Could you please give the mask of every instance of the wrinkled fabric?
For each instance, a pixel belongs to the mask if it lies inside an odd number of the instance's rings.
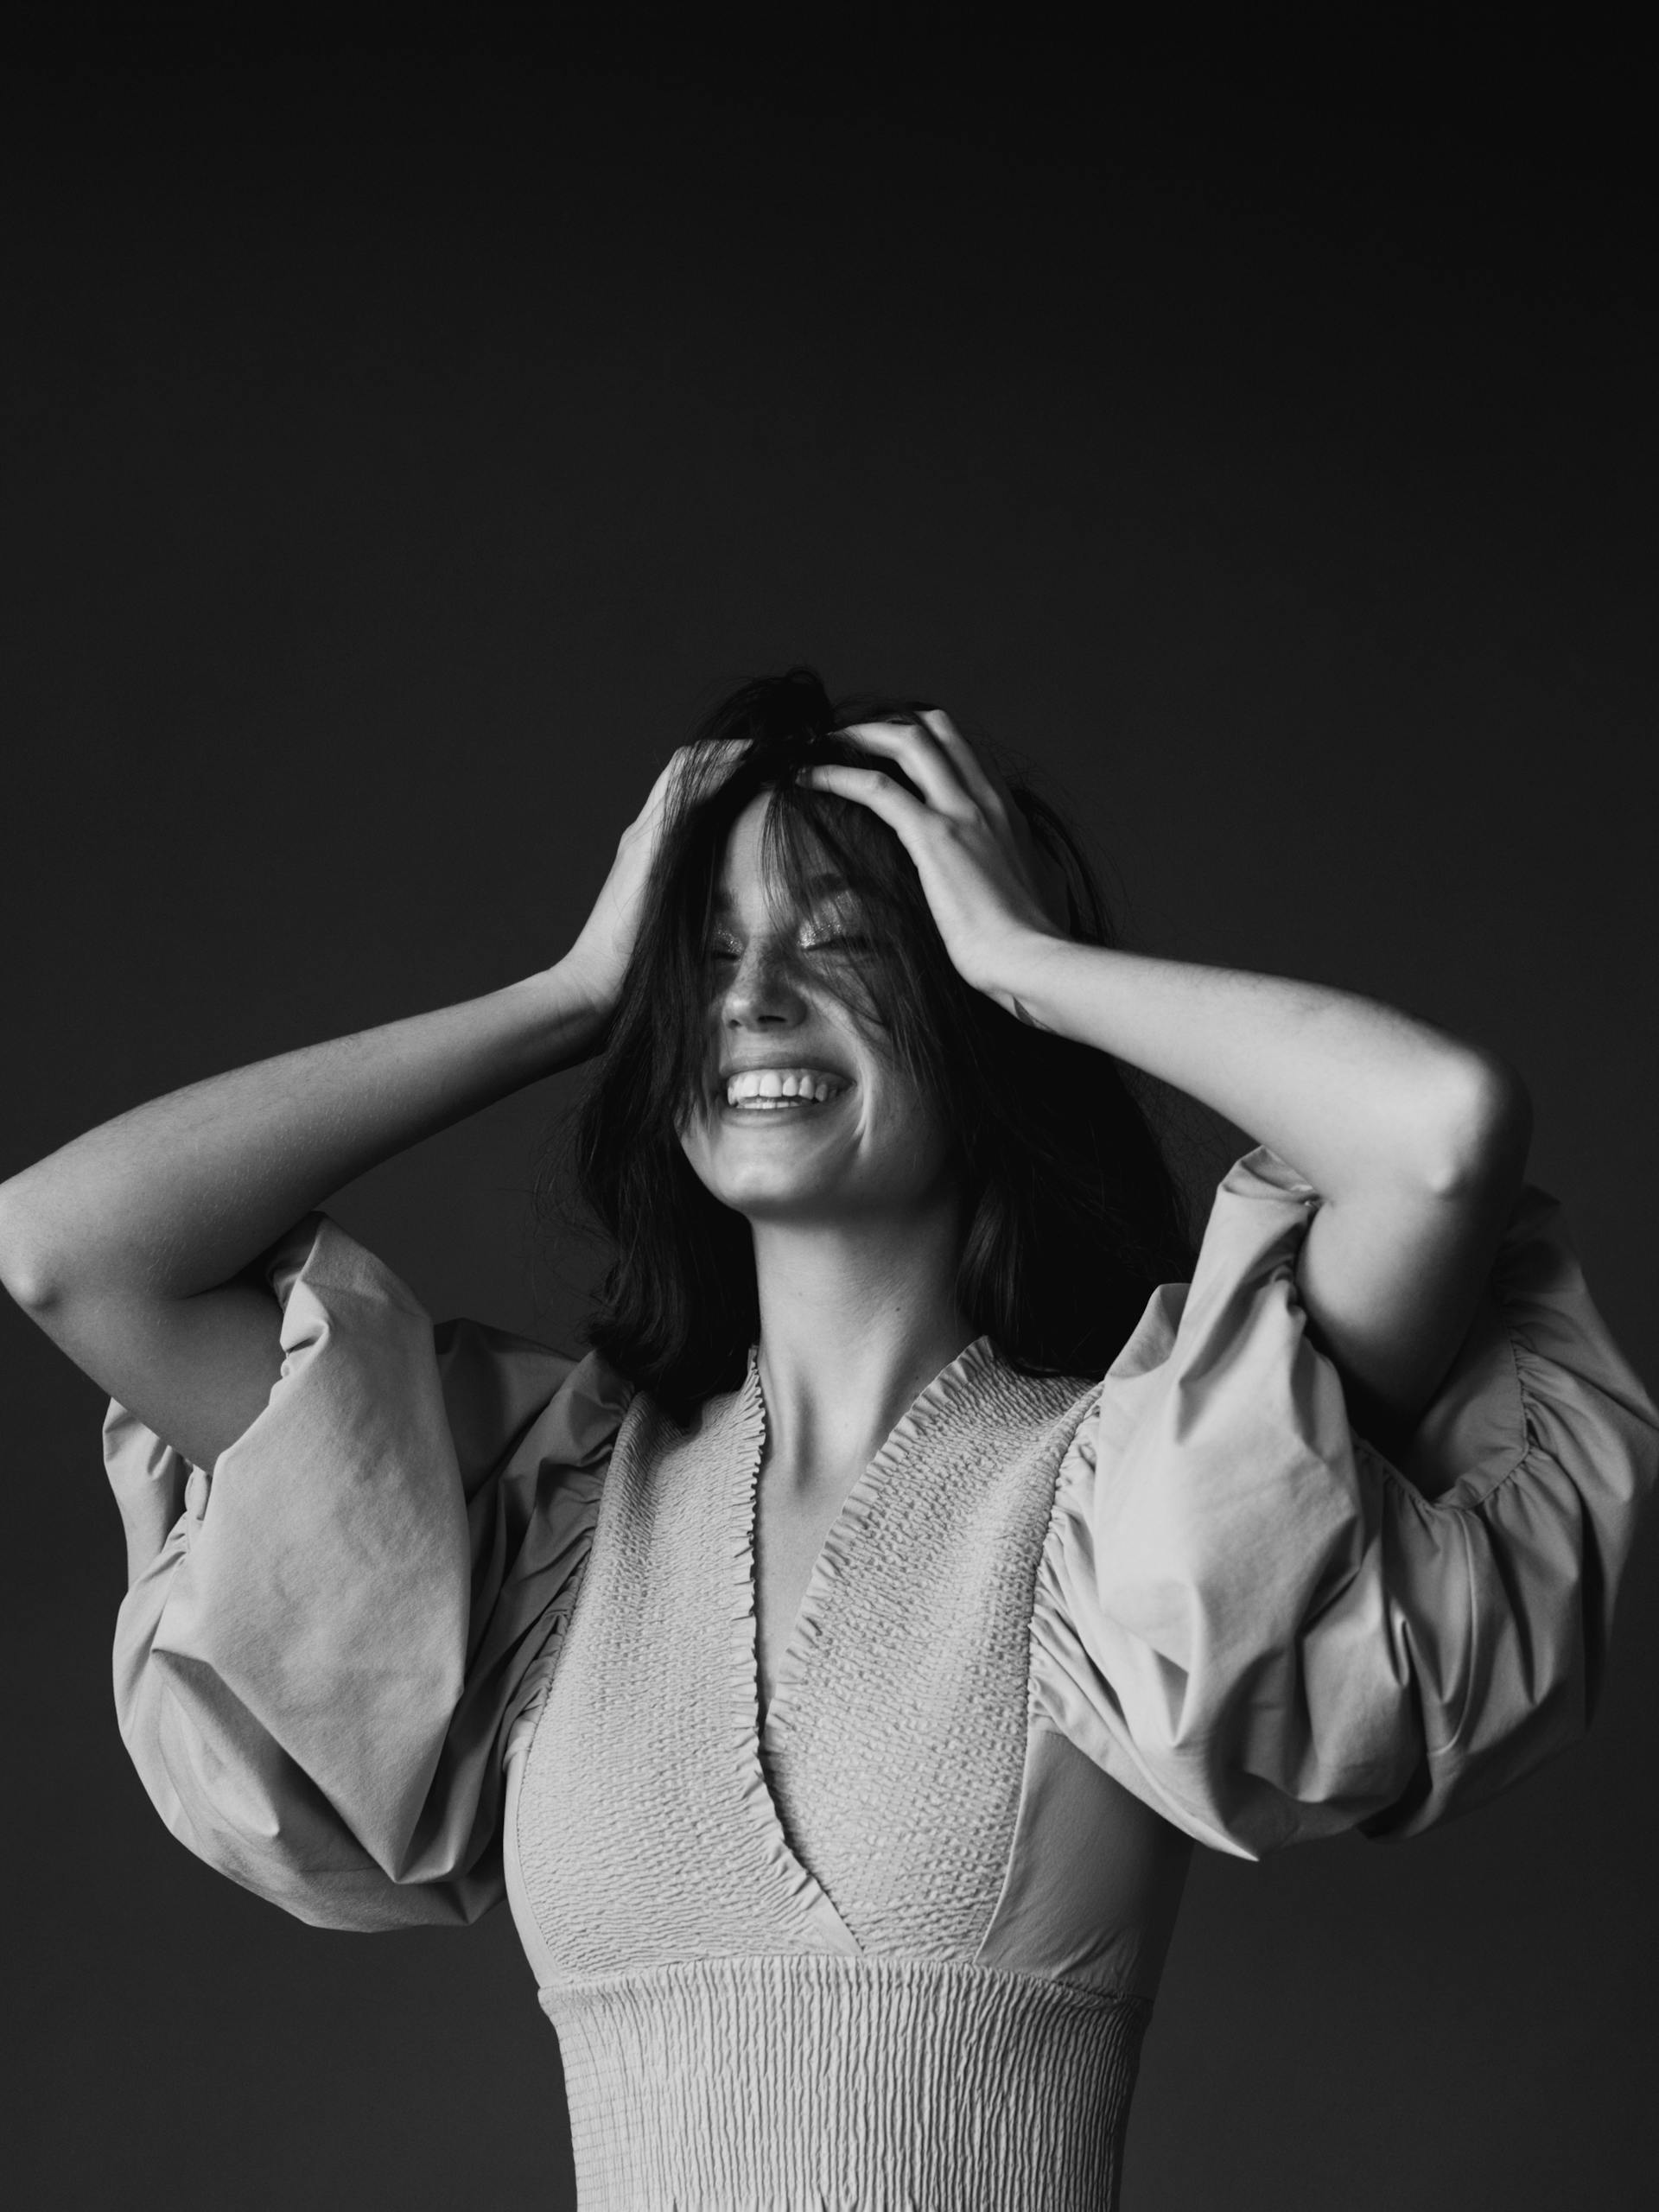
[[[1109,1375],[1061,1471],[1034,1613],[1033,1699],[1053,1726],[1165,1817],[1202,1842],[1247,1856],[1345,1829],[1404,1835],[1483,1802],[1583,1733],[1594,1702],[1621,1572],[1659,1449],[1659,1414],[1595,1312],[1554,1200],[1529,1189],[1513,1211],[1481,1309],[1398,1469],[1350,1429],[1339,1375],[1307,1335],[1294,1269],[1318,1196],[1262,1148],[1240,1161],[1220,1186],[1190,1287],[1160,1291]]]
[[[1034,1583],[1028,1717],[1187,1836],[1247,1856],[1344,1828],[1405,1834],[1491,1796],[1580,1733],[1592,1708],[1622,1567],[1659,1454],[1659,1416],[1595,1313],[1552,1201],[1525,1193],[1505,1234],[1488,1301],[1398,1469],[1351,1430],[1338,1374],[1306,1333],[1294,1265],[1317,1197],[1262,1150],[1223,1182],[1191,1285],[1162,1289],[1104,1381],[1080,1380]],[[211,1471],[194,1470],[117,1404],[105,1421],[105,1463],[127,1526],[131,1585],[118,1620],[114,1681],[123,1736],[162,1820],[208,1864],[308,1921],[363,1929],[474,1919],[503,1896],[503,1767],[510,1734],[522,1750],[575,1605],[628,1386],[594,1356],[579,1363],[471,1321],[434,1325],[402,1282],[323,1215],[311,1215],[270,1255],[269,1277],[283,1305],[283,1371],[264,1410]],[[1039,1859],[1052,1849],[1034,1798],[1020,1806],[1018,1848]],[[1089,1953],[1071,1925],[1049,1932],[1055,1957]]]
[[[213,1866],[306,1920],[363,1929],[474,1919],[504,1896],[499,1830],[502,1745],[531,1668],[570,1610],[626,1387],[594,1356],[578,1363],[507,1333],[462,1320],[437,1328],[392,1273],[321,1215],[310,1215],[270,1255],[267,1273],[283,1306],[283,1369],[265,1409],[207,1473],[188,1464],[117,1403],[105,1422],[105,1464],[128,1529],[130,1586],[117,1624],[114,1685],[122,1733],[153,1801],[171,1831]]]

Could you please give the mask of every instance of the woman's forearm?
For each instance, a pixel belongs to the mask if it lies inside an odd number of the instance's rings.
[[[1120,952],[1071,940],[1057,926],[1060,907],[1013,795],[992,776],[946,715],[929,708],[900,721],[851,724],[849,735],[904,770],[906,784],[874,767],[827,764],[805,772],[810,786],[866,805],[904,842],[957,973],[1005,1008],[1179,1087],[1267,1144],[1311,1184],[1322,1199],[1300,1240],[1296,1280],[1307,1323],[1337,1364],[1374,1441],[1410,1431],[1454,1355],[1482,1295],[1524,1169],[1531,1111],[1521,1082],[1499,1058],[1379,1004],[1319,986]]]
[[[1521,1081],[1497,1058],[1388,1007],[1321,986],[1108,950],[1034,933],[1014,950],[1004,972],[1005,1003],[1053,1030],[1097,1047],[1202,1101],[1278,1154],[1322,1197],[1300,1248],[1296,1281],[1308,1323],[1340,1370],[1353,1417],[1385,1452],[1402,1449],[1460,1344],[1479,1299],[1525,1164],[1531,1109]]]
[[[1279,1154],[1326,1198],[1338,1200],[1394,1185],[1451,1197],[1479,1178],[1499,1131],[1523,1098],[1518,1078],[1497,1058],[1389,1007],[1319,984],[1152,957],[1035,935],[1023,944],[1008,985],[1020,1011],[1044,1027],[1093,1046],[1192,1096]]]
[[[99,1125],[0,1185],[0,1277],[18,1300],[38,1312],[88,1291],[135,1291],[150,1298],[183,1299],[231,1280],[301,1216],[369,1168],[531,1082],[588,1057],[604,1020],[571,972],[558,966],[479,998],[277,1056],[190,1084]]]

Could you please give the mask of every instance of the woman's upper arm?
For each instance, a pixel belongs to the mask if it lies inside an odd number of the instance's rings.
[[[1500,1062],[1482,1059],[1472,1064],[1466,1092],[1449,1108],[1443,1152],[1427,1151],[1421,1175],[1403,1175],[1320,1204],[1297,1263],[1298,1289],[1314,1339],[1333,1362],[1343,1379],[1355,1425],[1385,1452],[1408,1435],[1444,1376],[1471,1323],[1522,1179],[1530,1135],[1530,1106],[1523,1086]]]
[[[1034,1693],[1052,1725],[1135,1793],[1200,1840],[1251,1855],[1344,1828],[1404,1835],[1487,1800],[1583,1734],[1605,1673],[1615,1603],[1643,1504],[1659,1475],[1659,1414],[1597,1313],[1555,1203],[1534,1189],[1512,1209],[1471,1326],[1399,1463],[1357,1434],[1351,1389],[1312,1339],[1295,1267],[1322,1205],[1307,1180],[1263,1147],[1236,1164],[1217,1191],[1191,1286],[1166,1287],[1109,1375],[1062,1470],[1037,1593]]]
[[[211,1866],[306,1920],[337,1927],[378,1928],[474,1920],[502,1896],[500,1815],[505,1739],[575,1596],[627,1388],[594,1354],[582,1363],[474,1321],[434,1324],[408,1287],[324,1215],[310,1215],[264,1256],[287,1357],[269,1400],[212,1468],[188,1469],[119,1401],[105,1420],[105,1463],[129,1534],[130,1586],[118,1620],[114,1673],[121,1731],[148,1791],[172,1833]]]
[[[282,1310],[260,1268],[221,1287],[184,1299],[151,1298],[129,1289],[88,1291],[35,1302],[19,1298],[26,1311],[83,1371],[192,1465],[211,1470],[221,1452],[245,1432],[265,1407],[283,1370]]]

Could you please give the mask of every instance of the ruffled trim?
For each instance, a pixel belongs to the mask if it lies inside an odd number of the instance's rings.
[[[760,1691],[754,1544],[758,1484],[766,1442],[766,1412],[759,1376],[758,1347],[752,1347],[744,1383],[719,1418],[726,1432],[722,1440],[731,1471],[726,1500],[730,1531],[731,1717],[735,1767],[745,1816],[753,1824],[768,1864],[786,1885],[791,1904],[830,1948],[856,1952],[859,1947],[832,1900],[790,1844],[764,1764],[759,1706]]]
[[[775,1745],[788,1738],[790,1694],[799,1690],[823,1634],[828,1611],[874,1513],[882,1487],[925,1441],[928,1432],[958,1402],[970,1409],[999,1376],[1001,1364],[989,1336],[982,1335],[972,1342],[925,1388],[901,1416],[847,1495],[818,1554],[782,1655],[762,1732],[763,1740]],[[753,1512],[750,1503],[750,1532],[753,1540]]]

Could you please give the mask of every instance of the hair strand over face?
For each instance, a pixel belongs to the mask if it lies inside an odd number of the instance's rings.
[[[806,766],[873,759],[841,731],[845,723],[913,713],[915,702],[868,696],[832,702],[814,671],[799,668],[745,685],[706,717],[654,866],[640,930],[603,1051],[563,1152],[537,1180],[543,1217],[583,1218],[605,1237],[611,1260],[585,1333],[618,1370],[682,1416],[712,1393],[737,1387],[760,1325],[749,1224],[707,1191],[685,1157],[678,1131],[706,1079],[710,986],[706,951],[722,858],[733,823],[759,794],[771,793],[762,850],[769,893],[785,912],[808,913],[825,872],[842,879],[863,911],[861,955],[826,977],[928,1096],[949,1130],[968,1223],[956,1284],[959,1306],[1017,1370],[1097,1376],[1118,1353],[1157,1283],[1185,1275],[1192,1255],[1180,1194],[1146,1116],[1109,1055],[1020,1022],[962,981],[948,957],[912,864],[896,836],[867,808],[799,783]],[[1091,944],[1115,941],[1103,898],[1077,842],[1052,807],[1017,782],[1012,787],[1036,837],[1065,872],[1071,935]]]

